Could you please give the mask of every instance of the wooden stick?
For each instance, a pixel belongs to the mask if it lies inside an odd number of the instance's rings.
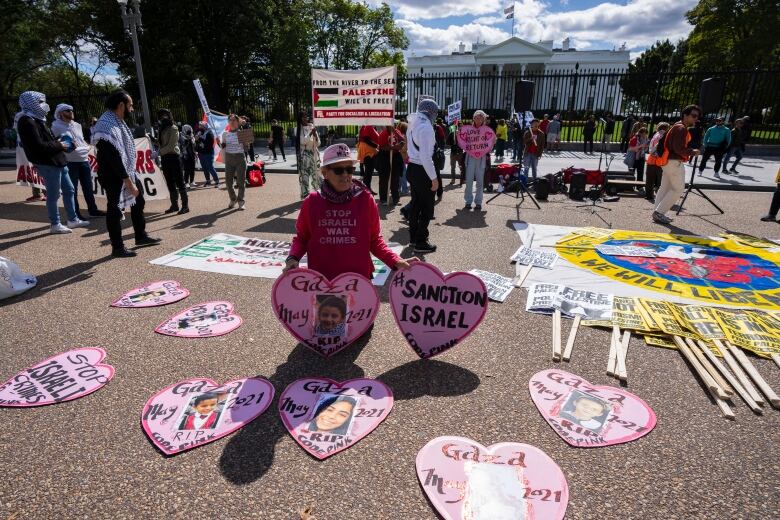
[[[699,348],[698,344],[691,338],[685,338],[686,343],[697,357],[702,365],[712,377],[722,390],[726,397],[730,398],[735,394],[728,383],[714,367],[706,353],[708,353],[713,357],[715,356],[705,347]]]
[[[620,350],[617,355],[617,362],[616,371],[618,376],[621,381],[627,381],[627,374],[626,365],[627,351],[631,335],[631,330],[625,330],[623,333],[622,341],[620,345]]]
[[[561,340],[561,320],[562,318],[560,309],[555,309],[553,315],[553,361],[560,361],[562,353]]]
[[[618,326],[613,326],[612,331],[610,347],[608,357],[607,375],[615,377],[616,357],[618,347],[620,331]]]
[[[701,365],[696,357],[691,351],[681,337],[677,336],[673,336],[674,341],[682,355],[688,360],[694,371],[705,384],[706,389],[710,394],[724,417],[731,420],[735,420],[735,415],[731,409],[719,395],[717,391],[719,388],[706,370]]]
[[[564,352],[562,358],[563,361],[569,361],[571,356],[575,340],[582,317],[577,314],[574,319],[571,326]]]
[[[763,397],[754,387],[749,378],[744,371],[741,366],[732,355],[728,347],[727,347],[719,340],[715,338],[714,342],[722,354],[727,365],[733,372],[740,384],[751,398],[759,406],[764,406],[766,402]]]
[[[731,352],[747,373],[756,384],[756,385],[767,398],[772,407],[780,409],[780,398],[766,382],[742,350],[734,346],[730,343],[726,342]]]
[[[777,365],[780,369],[780,355],[778,354],[770,354],[771,358]]]
[[[518,288],[522,286],[522,284],[530,272],[533,266],[531,265],[524,266],[518,263],[516,265],[516,276],[513,280],[514,286]]]
[[[720,372],[737,393],[755,414],[762,414],[763,410],[745,389],[738,380],[704,343],[703,341],[698,340],[698,344],[704,353],[712,363]]]

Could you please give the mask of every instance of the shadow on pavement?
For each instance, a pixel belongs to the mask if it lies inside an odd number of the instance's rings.
[[[279,217],[246,229],[247,232],[254,233],[279,233],[291,235],[296,235],[296,219],[290,218]]]
[[[273,216],[283,216],[291,214],[297,212],[300,208],[302,201],[298,199],[298,201],[260,213],[257,217],[258,219],[265,218]]]
[[[232,209],[224,208],[212,213],[196,215],[174,224],[170,229],[183,229],[187,228],[206,229],[214,226],[219,217],[229,213],[233,213],[239,211],[238,209]]]
[[[488,226],[485,217],[485,213],[481,211],[461,209],[456,209],[455,214],[441,224],[445,226],[452,226],[464,229],[484,228]]]
[[[480,385],[480,379],[476,374],[465,368],[441,361],[419,359],[392,369],[376,378],[392,388],[395,400],[408,400],[426,396],[447,397],[462,395],[473,391]]]
[[[39,227],[31,228],[7,233],[0,235],[0,251],[43,237],[48,236],[48,233],[42,233],[49,230],[49,225]],[[34,236],[26,236],[34,233],[40,233]],[[6,241],[4,240],[15,238],[18,240]],[[18,238],[16,237],[26,237],[24,238]]]

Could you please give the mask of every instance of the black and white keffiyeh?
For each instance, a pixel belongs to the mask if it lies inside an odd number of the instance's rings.
[[[115,148],[119,153],[126,171],[129,177],[135,185],[137,177],[135,170],[136,156],[136,150],[133,137],[129,128],[126,123],[122,120],[111,110],[107,110],[99,118],[93,130],[92,137],[93,144],[95,144],[100,140],[105,140]],[[118,205],[120,210],[125,211],[123,210],[135,204],[135,197],[128,192],[127,187],[123,184]]]

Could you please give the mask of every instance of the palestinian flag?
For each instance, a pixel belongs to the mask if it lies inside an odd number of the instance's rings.
[[[339,95],[339,90],[337,86],[332,88],[313,88],[313,100],[315,108],[334,107],[338,107],[339,105],[338,99]]]

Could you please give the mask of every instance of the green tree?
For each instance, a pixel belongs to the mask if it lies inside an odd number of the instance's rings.
[[[640,105],[652,103],[655,98],[661,73],[666,72],[677,72],[682,69],[685,57],[687,46],[684,40],[679,41],[676,45],[668,40],[658,41],[640,55],[634,62],[629,64],[627,74],[620,78],[620,85],[624,96],[629,100],[640,104]]]

